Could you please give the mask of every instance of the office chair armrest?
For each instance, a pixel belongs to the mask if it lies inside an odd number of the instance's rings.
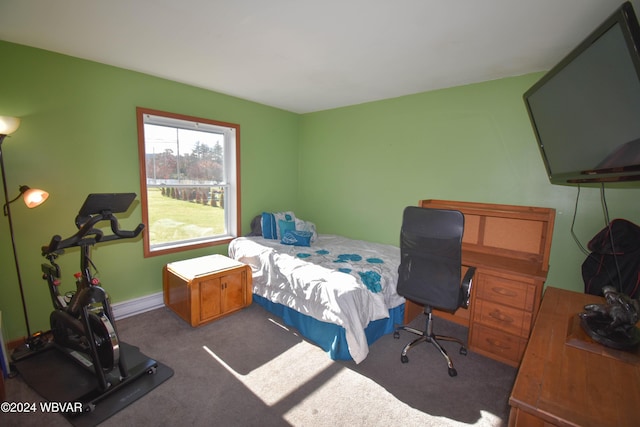
[[[469,266],[465,275],[462,280],[459,306],[464,308],[468,308],[470,300],[473,277],[477,267]]]

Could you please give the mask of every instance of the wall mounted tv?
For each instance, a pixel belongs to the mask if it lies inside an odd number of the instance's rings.
[[[630,181],[640,180],[640,28],[631,3],[625,2],[600,26],[524,94],[524,99],[551,184]]]

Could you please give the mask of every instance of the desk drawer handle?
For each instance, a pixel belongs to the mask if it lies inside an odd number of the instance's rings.
[[[518,293],[514,291],[505,288],[499,287],[493,287],[492,290],[494,293],[499,294],[504,296],[515,297],[519,294]]]
[[[502,313],[498,310],[494,310],[493,312],[489,313],[489,316],[499,321],[509,323],[513,323],[514,319]]]
[[[503,349],[510,349],[510,347],[507,343],[503,344],[502,341],[497,340],[495,339],[487,338],[487,342],[492,346],[497,347]]]

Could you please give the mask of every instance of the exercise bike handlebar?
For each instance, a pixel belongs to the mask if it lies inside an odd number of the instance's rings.
[[[79,229],[79,231],[69,238],[63,240],[60,235],[54,235],[48,245],[42,247],[42,252],[43,256],[53,253],[60,253],[65,249],[71,247],[93,245],[100,242],[105,242],[114,240],[132,238],[137,237],[144,228],[144,224],[140,224],[133,230],[120,230],[118,219],[109,211],[104,211],[89,218]],[[102,230],[93,227],[98,223],[109,219],[113,234],[105,236]]]

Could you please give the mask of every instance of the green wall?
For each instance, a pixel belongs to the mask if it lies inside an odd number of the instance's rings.
[[[295,208],[297,201],[297,168],[278,167],[283,164],[297,165],[299,115],[198,88],[92,62],[0,41],[0,56],[4,58],[0,88],[0,115],[15,116],[22,118],[21,128],[2,144],[10,197],[15,197],[21,184],[50,191],[50,199],[37,209],[29,210],[20,202],[12,203],[12,214],[23,281],[32,332],[48,329],[48,317],[52,308],[46,284],[41,278],[40,264],[45,261],[40,254],[40,249],[55,233],[67,237],[77,231],[73,221],[85,197],[92,192],[140,192],[135,107],[139,106],[240,124],[242,205],[242,229],[248,233],[251,218],[263,210],[281,210]],[[99,276],[114,303],[162,291],[161,269],[167,262],[212,253],[226,253],[227,247],[223,246],[167,256],[143,258],[142,240],[138,239],[109,243],[95,248],[92,257],[99,270]],[[10,241],[8,221],[4,218],[0,223],[0,305],[7,340],[26,335]],[[73,290],[73,275],[79,268],[79,255],[76,247],[60,257],[64,290]],[[139,202],[123,221],[123,227],[133,228],[142,220]]]
[[[429,198],[549,207],[557,209],[549,275],[547,284],[579,291],[583,290],[580,268],[585,256],[574,242],[570,232],[577,192],[577,187],[551,185],[548,180],[521,96],[543,73],[537,73],[303,115],[300,128],[300,179],[299,216],[315,221],[320,232],[340,234],[397,245],[402,212],[405,206],[417,204],[419,200]],[[585,245],[604,225],[599,187],[581,189],[575,228],[579,240]],[[608,186],[605,193],[611,218],[622,217],[640,224],[638,205],[639,185]]]
[[[11,205],[32,331],[48,329],[48,317],[51,307],[45,283],[40,276],[40,249],[54,234],[69,235],[76,231],[73,221],[87,193],[139,191],[135,106],[140,106],[241,124],[242,227],[246,233],[252,217],[262,211],[294,210],[299,217],[316,222],[319,231],[397,245],[402,209],[426,198],[434,198],[553,207],[557,212],[548,284],[581,291],[580,266],[584,258],[570,234],[577,188],[548,183],[520,95],[542,74],[520,76],[303,115],[299,115],[206,90],[105,65],[0,41],[4,77],[0,82],[0,115],[22,117],[22,127],[2,144],[10,193],[16,194],[20,184],[43,188],[52,194],[43,206],[29,211],[20,203]],[[92,255],[114,303],[161,291],[161,269],[166,262],[212,253],[226,253],[226,246],[161,257],[143,259],[140,239],[99,246]],[[24,336],[25,332],[9,237],[7,220],[0,221],[0,304],[8,340]],[[575,229],[584,245],[604,225],[599,188],[582,188]],[[640,223],[637,200],[639,185],[609,186],[606,191],[610,215]],[[72,275],[78,268],[78,254],[72,251],[61,257],[65,290],[73,287]],[[139,204],[123,220],[124,227],[133,227],[142,220]]]

